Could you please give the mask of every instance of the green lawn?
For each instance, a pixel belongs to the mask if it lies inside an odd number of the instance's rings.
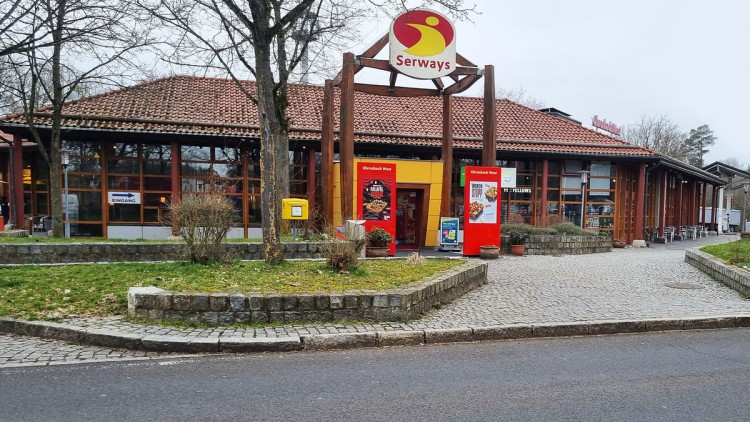
[[[705,246],[699,249],[704,252],[710,254],[723,260],[724,262],[742,267],[743,266],[750,267],[750,239],[743,239],[736,242],[725,243]]]
[[[206,266],[182,263],[96,264],[83,265],[0,267],[0,315],[17,318],[54,320],[70,316],[94,316],[125,315],[127,308],[127,289],[132,286],[154,286],[173,291],[192,292],[226,292],[297,293],[323,291],[360,290],[383,290],[407,284],[461,264],[466,261],[451,259],[427,259],[423,265],[413,265],[402,259],[362,260],[359,269],[344,275],[327,270],[322,261],[289,261],[282,265],[272,267],[258,261]]]

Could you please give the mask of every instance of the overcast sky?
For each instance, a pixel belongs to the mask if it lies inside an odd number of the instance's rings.
[[[476,0],[477,8],[483,13],[472,18],[473,22],[456,22],[457,51],[478,65],[495,65],[496,86],[508,89],[524,89],[550,106],[565,111],[590,128],[593,115],[624,127],[635,122],[640,116],[665,114],[686,132],[707,123],[719,139],[704,159],[706,164],[735,156],[744,166],[750,164],[750,147],[745,138],[748,118],[743,106],[750,95],[750,56],[747,43],[750,39],[750,2],[719,0],[629,0],[607,1],[581,0]],[[384,22],[367,33],[362,45],[352,50],[357,55],[388,30],[389,23]],[[480,83],[468,91],[473,95],[481,95]]]

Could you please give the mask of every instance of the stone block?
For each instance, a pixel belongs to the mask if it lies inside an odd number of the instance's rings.
[[[378,346],[411,346],[423,344],[425,343],[425,335],[424,331],[419,330],[417,331],[399,331],[377,332]]]
[[[343,309],[344,307],[344,297],[341,295],[336,294],[332,294],[329,296],[330,300],[330,308],[333,310]]]
[[[209,298],[207,294],[200,293],[196,293],[191,296],[190,310],[198,312],[207,311],[209,310]]]
[[[173,309],[179,311],[186,311],[190,309],[191,301],[191,295],[183,293],[174,293],[172,298],[173,304]]]
[[[429,344],[440,343],[463,342],[469,342],[473,341],[473,330],[467,327],[466,328],[444,329],[428,329],[424,331],[425,335],[425,342]]]
[[[247,299],[244,295],[240,294],[233,294],[229,299],[229,310],[232,312],[243,312],[247,310]]]
[[[248,304],[248,309],[251,311],[258,311],[266,309],[265,306],[265,298],[262,294],[254,293],[247,294]]]
[[[689,318],[683,320],[683,329],[708,329],[731,328],[735,328],[735,319],[730,317],[709,317],[707,318]]]
[[[536,324],[532,326],[532,337],[544,337],[567,336],[588,335],[588,325],[584,323],[552,323],[550,324]]]
[[[283,298],[283,309],[288,311],[291,310],[295,310],[297,307],[298,297],[295,295],[285,295]]]
[[[473,339],[476,341],[486,341],[511,339],[528,338],[532,336],[532,325],[522,325],[487,326],[477,327],[472,327],[473,333]]]
[[[302,337],[303,345],[305,350],[329,350],[348,349],[366,347],[377,347],[378,344],[376,332],[366,332],[364,333],[351,333],[329,334],[321,334]]]
[[[269,321],[269,317],[266,311],[251,311],[251,323],[268,323]]]
[[[209,310],[217,312],[221,312],[225,311],[229,309],[229,296],[224,293],[213,293],[209,295]]]
[[[378,293],[378,294],[373,295],[373,307],[380,308],[385,308],[389,306],[388,302],[389,298],[387,294],[382,293]]]
[[[277,294],[270,294],[266,296],[266,306],[269,311],[282,311],[282,297]]]
[[[327,294],[321,293],[319,293],[315,295],[315,305],[317,309],[322,310],[329,309],[330,307],[330,298]]]
[[[593,321],[588,323],[589,327],[589,334],[592,335],[612,334],[623,333],[629,333],[646,332],[646,325],[644,321]]]
[[[229,353],[242,353],[265,352],[276,352],[302,350],[304,345],[299,337],[283,338],[258,338],[236,337],[221,337],[218,344],[219,351]]]
[[[656,320],[644,320],[646,331],[660,331],[679,330],[683,330],[683,321],[678,319],[660,319]]]
[[[300,311],[311,311],[315,309],[315,305],[314,296],[307,294],[301,294],[297,296],[297,309]]]
[[[200,321],[203,323],[210,325],[215,326],[219,325],[219,312],[204,312],[200,313]]]
[[[272,323],[277,323],[284,322],[285,320],[284,312],[282,311],[269,311],[268,314],[269,322]]]
[[[350,309],[354,309],[358,308],[359,302],[359,295],[354,293],[348,293],[344,295],[344,302],[345,308]]]
[[[156,296],[156,309],[167,310],[172,309],[172,298],[173,296],[171,292],[159,292]]]

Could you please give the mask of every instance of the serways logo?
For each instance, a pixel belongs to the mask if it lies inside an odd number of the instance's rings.
[[[436,12],[428,10],[414,10],[403,13],[394,20],[392,24],[389,38],[390,50],[390,64],[398,71],[409,76],[420,79],[432,79],[450,74],[455,68],[455,32],[452,23],[444,16]]]

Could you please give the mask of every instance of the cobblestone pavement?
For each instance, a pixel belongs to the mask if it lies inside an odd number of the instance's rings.
[[[67,324],[87,328],[102,328],[116,332],[142,335],[149,334],[202,338],[209,337],[294,337],[313,334],[418,330],[433,328],[449,328],[538,323],[704,317],[727,315],[750,315],[750,302],[684,262],[684,250],[712,243],[729,242],[737,237],[724,235],[641,248],[614,249],[611,253],[585,255],[504,257],[489,264],[489,283],[413,322],[305,325],[290,325],[252,329],[218,327],[205,329],[160,327],[134,324],[116,317],[66,320]],[[18,336],[0,335],[0,367],[32,364],[36,365],[124,359],[143,359],[170,356],[174,354],[110,349],[96,347],[72,345],[58,341]],[[693,288],[676,288],[667,284]]]

